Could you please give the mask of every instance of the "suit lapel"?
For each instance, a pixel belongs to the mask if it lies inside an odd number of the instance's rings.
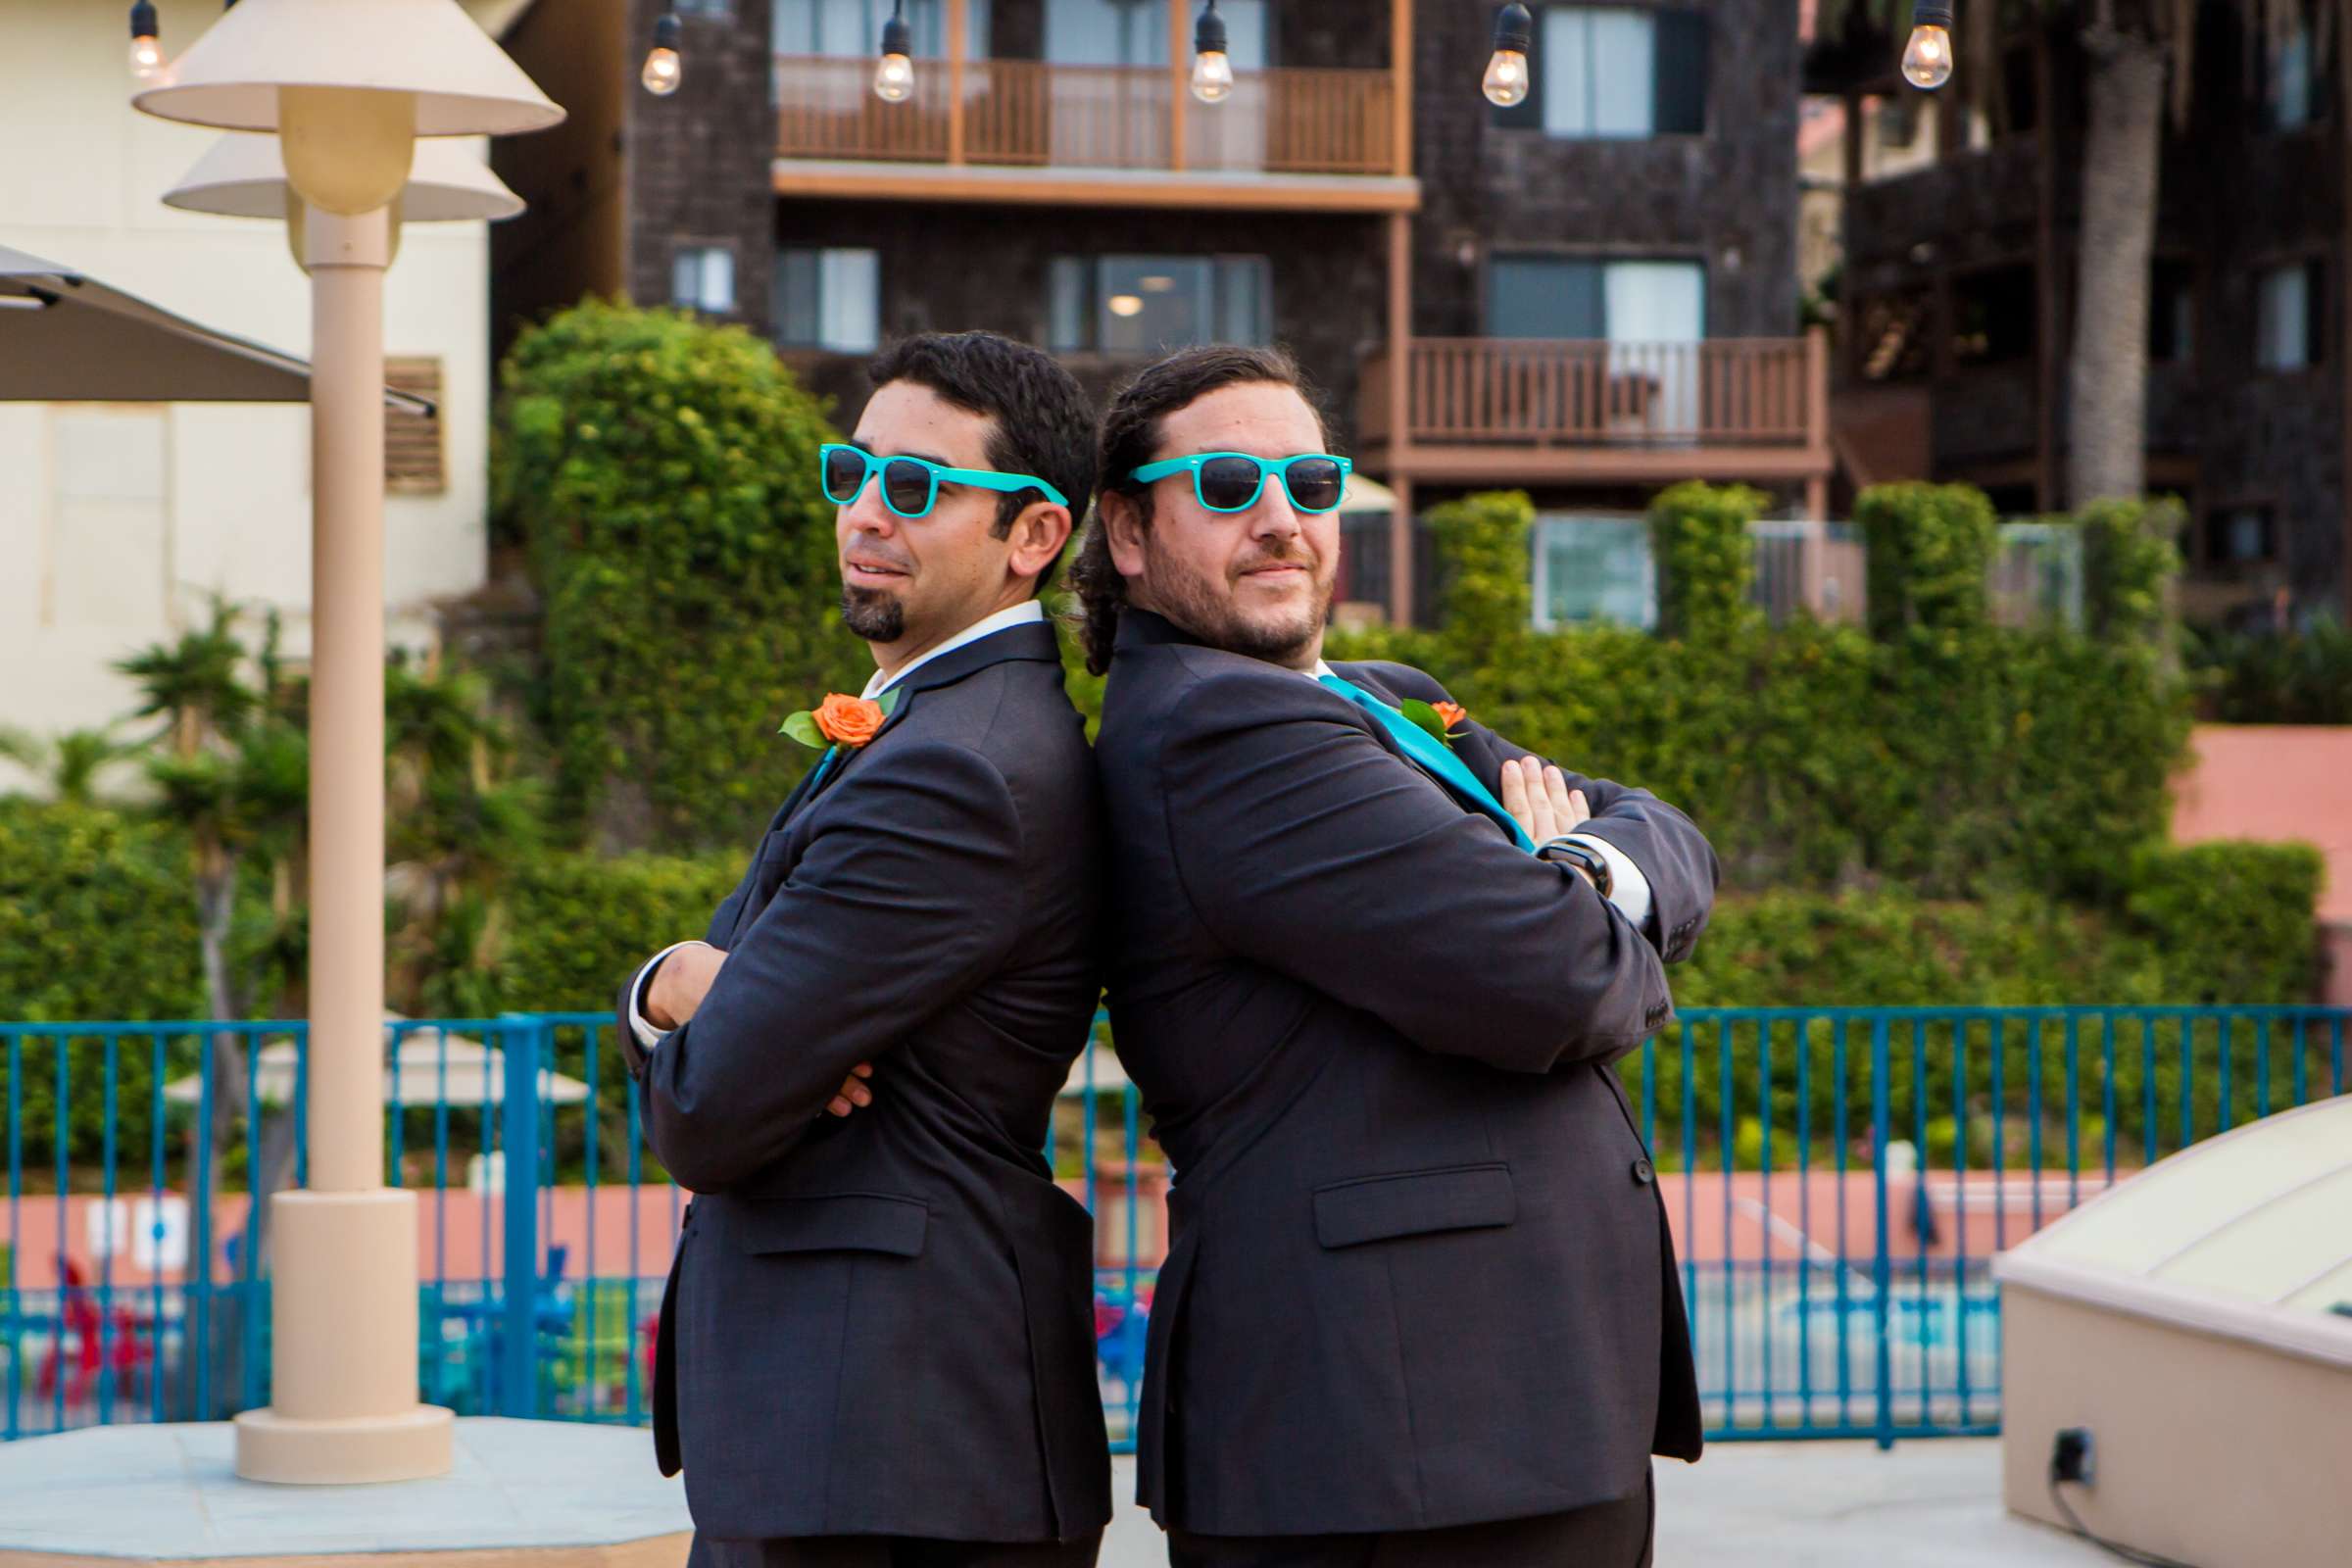
[[[845,751],[820,779],[814,766],[804,776],[771,822],[769,835],[763,840],[754,889],[741,907],[730,945],[758,918],[789,873],[793,857],[784,834],[828,795],[873,747],[881,745],[926,692],[945,688],[994,664],[1007,661],[1059,662],[1058,645],[1051,622],[1024,623],[995,632],[923,663],[892,687],[901,694],[891,712],[865,745]]]

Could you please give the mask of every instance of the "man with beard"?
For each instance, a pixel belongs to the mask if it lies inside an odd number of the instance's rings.
[[[1100,992],[1101,808],[1080,718],[1065,696],[1054,634],[1036,600],[1094,486],[1093,416],[1080,386],[1048,356],[997,336],[969,333],[909,339],[881,354],[854,439],[822,450],[822,484],[834,504],[846,624],[869,643],[877,668],[860,699],[837,694],[787,721],[787,732],[829,746],[776,816],[704,939],[660,953],[622,987],[621,1031],[644,1090],[649,1143],[693,1199],[662,1308],[655,1394],[657,1457],[665,1475],[682,1467],[697,1531],[690,1568],[1080,1568],[1094,1563],[1110,1505],[1107,1446],[1094,1365],[1091,1223],[1043,1159],[1054,1102],[1086,1040]]]
[[[1091,668],[1109,673],[1097,751],[1111,829],[1110,1007],[1119,1050],[1173,1165],[1172,1245],[1153,1300],[1140,1433],[1140,1496],[1169,1533],[1174,1568],[1627,1568],[1650,1560],[1650,1453],[1696,1458],[1701,1431],[1687,1326],[1655,1173],[1611,1066],[1671,1016],[1662,961],[1686,956],[1711,906],[1717,862],[1691,822],[1645,792],[1562,771],[1469,719],[1431,676],[1400,663],[1322,662],[1347,469],[1286,356],[1216,346],[1163,360],[1119,395],[1103,424],[1099,511],[1076,564]]]

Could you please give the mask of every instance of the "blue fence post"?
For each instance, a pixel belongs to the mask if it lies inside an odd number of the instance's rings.
[[[496,1378],[496,1409],[506,1417],[528,1418],[536,1415],[536,1318],[540,1250],[537,1230],[537,1200],[540,1155],[538,1091],[541,1025],[535,1020],[509,1017],[504,1027],[505,1100],[502,1118],[504,1141],[503,1324]]]
[[[1875,1201],[1875,1254],[1873,1271],[1877,1392],[1876,1442],[1884,1451],[1893,1445],[1892,1375],[1889,1298],[1891,1289],[1886,1159],[1889,1129],[1889,1091],[1890,1063],[1888,1018],[1882,1012],[1872,1017],[1872,1137]]]

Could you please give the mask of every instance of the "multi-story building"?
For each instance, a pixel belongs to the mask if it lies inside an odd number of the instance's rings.
[[[2182,608],[2193,619],[2278,619],[2352,608],[2352,488],[2346,487],[2352,319],[2342,311],[2352,171],[2328,68],[2308,27],[2250,37],[2229,8],[2205,8],[2196,41],[2187,125],[2164,132],[2150,286],[2145,457],[2148,488],[2180,495],[2191,514]],[[2054,510],[2064,502],[2074,257],[2081,242],[2086,71],[2073,26],[2061,17],[2007,40],[2000,76],[2005,114],[1967,128],[1955,88],[1937,101],[1945,131],[1931,166],[1874,177],[1849,155],[1833,426],[1840,463],[1857,481],[1924,476],[1978,483],[2011,514]],[[1807,66],[1809,87],[1849,97],[1894,92],[1891,41],[1859,46],[1842,39],[1816,46]]]
[[[659,99],[632,84],[661,0],[580,0],[526,16],[508,45],[573,117],[562,131],[499,146],[496,166],[532,208],[496,236],[501,325],[595,291],[689,305],[765,334],[848,422],[862,400],[861,359],[888,336],[920,330],[988,327],[1049,346],[1100,393],[1169,345],[1220,339],[1287,344],[1324,390],[1349,451],[1398,498],[1391,518],[1355,535],[1348,593],[1411,613],[1414,575],[1387,569],[1411,514],[1467,488],[1527,487],[1544,515],[1537,568],[1543,616],[1642,615],[1647,548],[1631,520],[1656,487],[1692,475],[1767,485],[1795,513],[1822,516],[1829,473],[1826,343],[1798,335],[1794,211],[1798,55],[1794,0],[1547,5],[1537,10],[1533,93],[1513,110],[1494,110],[1479,92],[1492,42],[1492,10],[1338,0],[1310,8],[1223,0],[1237,85],[1215,105],[1187,93],[1195,16],[1166,0],[908,0],[917,80],[910,101],[884,104],[869,89],[884,0],[682,0],[684,86]]]

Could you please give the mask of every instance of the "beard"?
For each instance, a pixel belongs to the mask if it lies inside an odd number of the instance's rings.
[[[1301,603],[1252,613],[1243,611],[1235,599],[1238,572],[1221,583],[1168,561],[1147,542],[1145,585],[1156,608],[1170,619],[1210,646],[1276,663],[1293,664],[1314,644],[1326,625],[1335,583],[1320,571],[1312,555],[1295,552],[1255,557],[1244,564],[1245,569],[1283,561],[1306,566],[1312,590]]]
[[[842,599],[843,622],[853,634],[867,642],[889,644],[898,642],[905,635],[905,607],[897,595],[889,591],[845,585]]]

